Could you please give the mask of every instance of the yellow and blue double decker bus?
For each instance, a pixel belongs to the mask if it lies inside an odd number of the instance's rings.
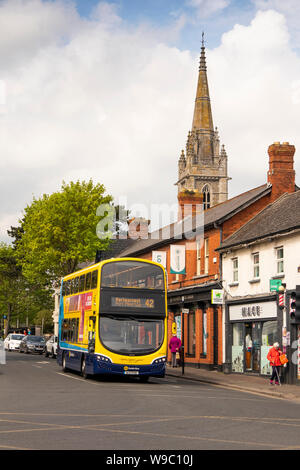
[[[160,264],[145,260],[129,258],[106,260],[66,276],[62,282],[60,300],[59,330],[57,360],[64,370],[79,370],[84,378],[97,374],[113,374],[138,376],[144,382],[151,376],[164,377],[166,365],[167,341],[167,300],[165,271]]]

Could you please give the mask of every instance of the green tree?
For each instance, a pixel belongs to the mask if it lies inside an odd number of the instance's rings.
[[[53,310],[43,309],[42,309],[35,315],[34,320],[35,325],[38,325],[42,327],[42,334],[48,333],[52,333],[53,331],[53,320],[52,316],[53,314]]]
[[[94,260],[97,249],[106,249],[110,243],[109,235],[101,240],[97,237],[96,228],[100,220],[104,218],[105,214],[99,216],[96,211],[100,205],[110,205],[112,201],[111,195],[104,195],[105,189],[103,185],[99,184],[94,185],[91,179],[89,182],[79,182],[67,184],[63,182],[61,190],[50,195],[45,194],[39,199],[34,198],[32,203],[25,208],[20,230],[14,228],[14,233],[18,235],[16,242],[16,251],[18,260],[22,268],[24,276],[33,284],[36,280],[42,285],[58,280],[63,276],[77,270],[80,263],[87,261]]]
[[[7,319],[5,323],[6,324],[4,334],[6,337],[12,317],[18,311],[20,299],[20,293],[22,289],[22,277],[21,270],[17,263],[14,249],[4,243],[0,243],[0,304],[1,314],[6,315]]]

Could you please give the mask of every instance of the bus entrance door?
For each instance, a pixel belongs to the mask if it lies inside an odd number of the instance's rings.
[[[95,349],[95,334],[96,320],[96,316],[91,316],[89,320],[89,331],[88,336],[89,334],[88,349],[89,353],[94,353]]]

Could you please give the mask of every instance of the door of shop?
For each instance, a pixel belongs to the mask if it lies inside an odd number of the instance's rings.
[[[245,352],[245,372],[255,372],[260,373],[260,363],[261,341],[261,322],[250,322],[245,324],[245,344],[244,348]]]

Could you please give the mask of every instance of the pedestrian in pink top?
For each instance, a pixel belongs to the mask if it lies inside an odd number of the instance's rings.
[[[175,333],[171,338],[169,343],[169,347],[171,351],[172,357],[172,361],[171,363],[172,367],[177,367],[176,354],[176,352],[180,350],[181,346],[181,340],[178,338],[177,337]]]

